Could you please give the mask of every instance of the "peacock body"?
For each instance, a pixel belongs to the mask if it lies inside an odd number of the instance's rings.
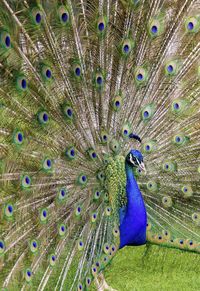
[[[128,245],[154,244],[199,253],[200,249],[200,95],[200,37],[200,4],[198,0],[170,1],[92,0],[2,0],[0,4],[0,164],[1,177],[0,212],[0,284],[3,290],[88,290],[94,278],[97,282],[103,270],[109,266],[118,249]]]

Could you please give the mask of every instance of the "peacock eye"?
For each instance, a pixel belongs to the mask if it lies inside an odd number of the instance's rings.
[[[134,165],[138,165],[138,161],[136,157],[131,154],[130,155],[130,160]]]

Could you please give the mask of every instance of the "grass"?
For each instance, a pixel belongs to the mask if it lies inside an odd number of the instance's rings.
[[[107,282],[111,287],[119,291],[189,291],[187,290],[196,291],[200,291],[200,255],[198,254],[186,252],[179,250],[166,248],[155,246],[150,246],[149,250],[145,245],[140,247],[127,247],[119,251],[116,255],[111,265],[108,270],[106,270],[104,274]],[[95,288],[91,289],[95,291]]]
[[[170,248],[160,247],[155,245],[151,245],[148,247],[144,246],[136,247],[127,247],[121,250],[119,250],[113,260],[111,265],[107,267],[104,273],[107,282],[110,286],[118,291],[200,291],[200,254],[178,250]],[[52,291],[54,288],[60,274],[63,264],[65,260],[65,256],[61,256],[60,261],[56,268],[54,268],[51,276],[44,290],[45,291]],[[40,271],[35,274],[32,284],[26,286],[26,290],[37,290],[46,267],[40,266]],[[78,256],[70,274],[70,271],[65,282],[63,290],[69,290],[68,287],[73,280],[79,258]],[[22,278],[16,278],[7,290],[12,291],[20,290],[24,281]],[[94,284],[89,290],[96,291]]]

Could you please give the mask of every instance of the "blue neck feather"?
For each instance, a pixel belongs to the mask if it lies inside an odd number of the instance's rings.
[[[126,162],[125,166],[126,174],[126,186],[127,204],[126,208],[120,209],[120,248],[121,248],[127,245],[142,245],[146,243],[146,230],[147,218],[146,209],[144,203],[143,198],[134,176],[132,167]]]

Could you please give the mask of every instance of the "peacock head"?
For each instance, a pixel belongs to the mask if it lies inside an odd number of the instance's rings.
[[[126,163],[128,163],[131,167],[136,168],[138,167],[146,173],[146,169],[143,161],[143,157],[140,151],[133,149],[128,153],[128,155],[126,157]]]

